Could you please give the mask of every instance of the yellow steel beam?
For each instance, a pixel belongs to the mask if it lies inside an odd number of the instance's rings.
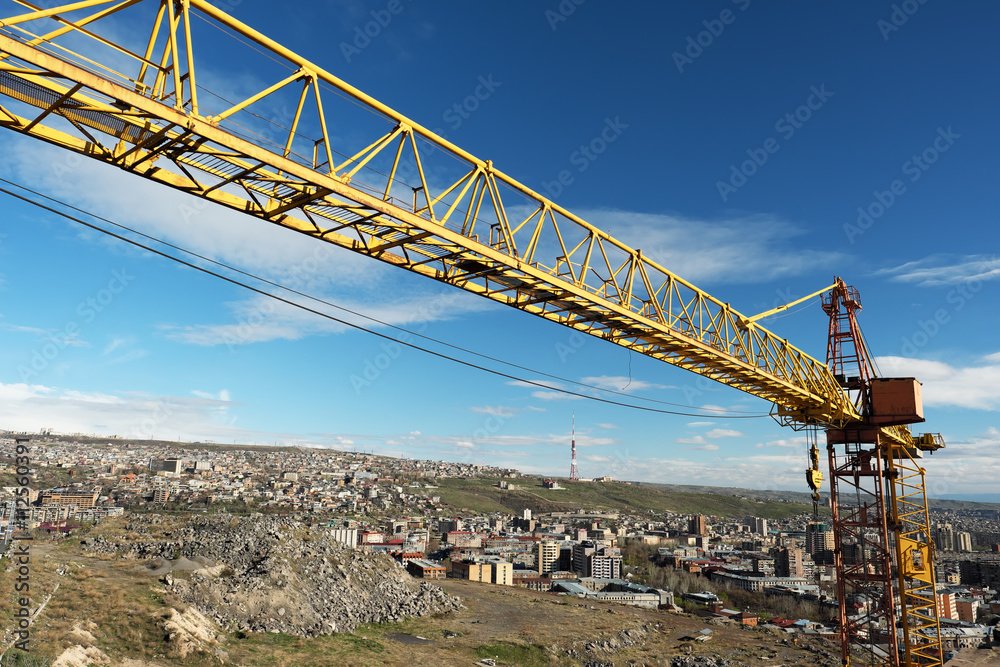
[[[135,56],[136,78],[130,86],[95,75],[73,59],[56,58],[40,48],[48,39],[25,43],[0,31],[0,56],[36,69],[0,78],[0,93],[69,120],[83,136],[75,136],[39,122],[7,122],[5,126],[130,170],[138,174],[315,237],[472,291],[719,381],[775,403],[785,421],[839,426],[859,418],[857,410],[825,365],[642,254],[456,146],[203,1],[141,0],[128,6],[153,5],[145,56]],[[189,11],[197,11],[285,63],[294,74],[246,99],[230,103],[213,117],[197,105]],[[229,131],[226,122],[262,99],[302,80],[293,126],[279,153]],[[337,167],[322,98],[327,85],[387,119],[392,127],[361,150],[336,150],[349,157]],[[467,165],[461,179],[435,189],[427,178],[417,136]],[[294,154],[293,145],[309,89],[315,94],[320,138],[312,145],[325,154],[325,167]],[[58,16],[64,26],[49,39],[62,38],[74,12],[120,2],[90,0],[0,20],[28,33],[38,18]],[[395,140],[399,140],[389,175],[368,186],[369,163]],[[413,204],[396,200],[392,190],[403,169],[417,178]],[[526,200],[534,214],[512,227],[504,196]],[[108,11],[86,15],[86,36],[97,32]],[[908,430],[899,427],[883,430],[889,441],[911,442]],[[159,65],[153,57],[159,31],[169,30]],[[143,82],[149,69],[156,69],[156,83],[150,87]],[[120,146],[104,147],[98,139],[109,134]],[[163,94],[167,80],[173,80],[174,100]],[[491,238],[481,238],[476,226],[488,225]],[[185,102],[184,80],[190,89],[190,105]],[[460,212],[460,227],[448,222]]]
[[[745,321],[749,324],[784,311],[798,304],[820,295],[837,287],[838,283],[835,283],[826,287],[811,294],[791,302],[764,312],[749,318]]]

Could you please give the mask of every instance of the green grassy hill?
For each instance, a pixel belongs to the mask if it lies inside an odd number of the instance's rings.
[[[778,519],[812,511],[811,504],[776,501],[757,502],[730,496],[705,493],[671,492],[644,486],[631,485],[621,482],[577,482],[559,481],[565,488],[557,490],[543,488],[541,480],[536,478],[508,480],[512,488],[502,489],[498,487],[499,479],[484,478],[472,479],[445,478],[437,481],[440,488],[434,494],[440,496],[443,503],[456,510],[464,510],[474,513],[502,512],[519,514],[525,508],[537,513],[584,510],[632,513],[657,512],[697,513],[737,518],[749,515]]]

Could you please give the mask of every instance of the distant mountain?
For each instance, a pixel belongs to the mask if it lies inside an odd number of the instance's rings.
[[[811,494],[807,492],[780,490],[763,490],[734,487],[717,487],[701,485],[688,485],[662,484],[643,482],[633,482],[631,484],[675,492],[726,495],[750,499],[772,500],[811,504]],[[971,494],[960,497],[934,498],[927,499],[930,509],[973,510],[993,510],[1000,511],[1000,494]],[[826,503],[830,493],[821,493],[822,502]]]

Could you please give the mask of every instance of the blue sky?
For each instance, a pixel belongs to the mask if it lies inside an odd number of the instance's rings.
[[[757,0],[700,3],[452,2],[388,2],[312,2],[308,12],[275,14],[272,3],[231,0],[217,6],[542,193],[750,315],[816,291],[838,275],[862,291],[862,326],[884,375],[916,376],[923,384],[928,431],[942,432],[949,447],[926,461],[931,495],[973,497],[997,492],[1000,394],[1000,347],[995,332],[1000,266],[995,228],[998,188],[995,67],[1000,6],[985,2],[764,3]],[[694,408],[701,418],[656,414],[577,399],[469,369],[284,306],[87,231],[4,196],[0,224],[0,426],[256,444],[297,443],[364,449],[391,455],[471,461],[567,475],[570,421],[575,411],[581,474],[651,481],[804,489],[805,446],[799,435],[765,418],[733,419],[722,416],[767,413],[767,403],[519,312],[212,206],[11,133],[0,133],[0,176],[239,267],[430,337],[561,377]],[[252,94],[275,80],[207,30],[197,46],[200,83],[224,95]],[[768,327],[819,359],[825,355],[826,321],[817,303],[766,323]],[[355,39],[368,22],[392,16],[368,43]],[[610,128],[603,153],[579,150]],[[346,142],[364,133],[346,122],[336,130]],[[280,123],[288,111],[276,100],[268,113]],[[136,26],[124,17],[110,28],[123,34]],[[563,170],[572,182],[556,186]]]

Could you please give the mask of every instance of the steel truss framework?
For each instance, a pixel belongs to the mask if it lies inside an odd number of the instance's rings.
[[[500,171],[212,6],[205,0],[85,0],[43,9],[25,0],[0,0],[0,125],[306,235],[387,262],[604,339],[773,402],[779,421],[797,428],[810,423],[839,429],[860,419],[860,407],[827,366],[716,299],[664,268],[649,256],[612,237]],[[233,102],[201,86],[213,73],[195,62],[225,38],[237,41],[241,61],[260,56],[273,83]],[[898,520],[899,552],[927,555],[925,502],[921,516],[922,473],[894,453],[887,469],[899,472],[892,485],[893,530]],[[944,446],[932,436],[913,437],[905,426],[879,427],[878,439],[908,453]],[[902,602],[924,611],[933,596],[933,577],[928,588],[910,587]],[[273,123],[268,104],[285,99],[293,110],[284,123]],[[109,20],[122,21],[130,30],[105,29]]]
[[[843,655],[851,655],[853,663],[874,666],[890,666],[896,664],[897,648],[895,606],[893,588],[892,555],[888,549],[889,535],[886,517],[886,500],[883,485],[882,457],[875,446],[852,441],[841,451],[832,443],[828,445],[833,516],[838,583],[839,615]]]
[[[828,449],[838,585],[839,615],[843,655],[851,657],[851,663],[875,666],[900,664],[896,656],[901,656],[905,665],[943,665],[938,612],[936,604],[933,546],[929,539],[929,520],[923,471],[907,448],[871,442],[871,429],[847,429],[828,432]],[[864,605],[857,613],[849,603],[862,601]]]
[[[21,109],[0,107],[0,124],[257,217],[443,281],[697,373],[771,401],[792,421],[841,424],[859,416],[825,365],[643,255],[503,173],[227,15],[204,0],[88,0],[42,10],[23,0],[6,1],[32,10],[0,20],[0,93],[21,103]],[[288,74],[252,96],[222,105],[199,86],[195,58],[200,43],[191,29],[195,16],[228,31],[281,66]],[[354,146],[336,136],[346,122],[339,107],[335,129],[327,121],[334,103],[346,99],[383,119],[384,131]],[[275,130],[267,142],[252,136],[235,119],[268,113],[263,102],[284,93],[295,102],[288,128]],[[133,19],[140,12],[150,28],[140,44],[128,46],[99,36],[100,22],[118,14]],[[440,186],[426,165],[439,152],[457,161],[461,176]],[[62,45],[70,37],[86,37],[116,68]],[[892,437],[908,441],[906,430],[893,431]],[[30,106],[42,112],[21,115]]]
[[[872,384],[875,374],[870,354],[857,322],[857,313],[862,308],[858,291],[838,280],[833,290],[824,295],[822,305],[829,318],[827,363],[844,388],[854,396],[855,405],[867,420],[827,432],[838,587],[839,613],[843,656],[852,663],[874,666],[898,664],[901,657],[905,665],[942,665],[935,583],[923,469],[915,461],[921,450],[904,446],[883,438],[869,422],[880,418],[873,409]],[[858,613],[852,613],[851,600],[864,602]],[[939,442],[941,436],[927,435],[922,437]]]

